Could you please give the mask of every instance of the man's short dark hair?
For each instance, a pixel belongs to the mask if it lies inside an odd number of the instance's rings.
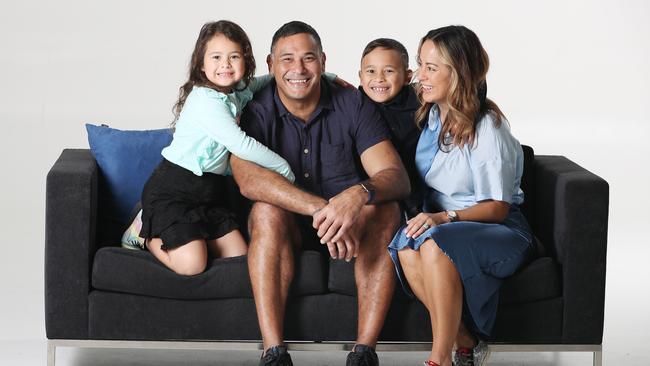
[[[400,55],[401,62],[403,63],[404,69],[408,69],[409,63],[409,58],[407,50],[402,43],[396,40],[388,38],[379,38],[369,42],[363,51],[362,58],[377,48],[382,48],[397,51]]]
[[[321,40],[318,34],[315,29],[306,23],[299,21],[292,21],[283,25],[277,30],[273,36],[271,46],[271,52],[272,54],[275,45],[279,39],[302,33],[306,33],[312,36],[316,43],[320,52],[322,52],[322,47]]]

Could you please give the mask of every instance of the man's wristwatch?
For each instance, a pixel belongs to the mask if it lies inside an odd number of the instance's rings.
[[[365,204],[369,204],[373,202],[375,197],[375,188],[367,181],[363,182],[358,183],[367,194],[368,198]]]
[[[449,222],[454,222],[458,221],[458,215],[456,212],[456,211],[451,210],[447,210],[446,213],[447,217],[449,220]]]

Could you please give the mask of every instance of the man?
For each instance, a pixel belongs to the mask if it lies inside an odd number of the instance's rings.
[[[249,269],[259,323],[265,350],[259,365],[293,365],[283,343],[283,324],[286,302],[294,270],[293,250],[301,247],[311,249],[326,248],[332,258],[349,261],[355,256],[355,279],[358,292],[358,331],[356,345],[348,356],[347,365],[378,365],[374,349],[394,291],[395,275],[386,248],[399,224],[399,208],[394,200],[406,197],[410,189],[407,175],[398,156],[390,142],[387,128],[375,106],[363,98],[357,90],[342,88],[320,77],[325,68],[325,58],[319,36],[313,28],[305,23],[294,21],[284,25],[274,34],[267,62],[275,81],[256,95],[242,115],[242,128],[250,135],[281,155],[288,161],[297,177],[295,186],[279,175],[235,156],[230,157],[233,174],[243,194],[255,202],[249,216],[250,246],[248,257]]]

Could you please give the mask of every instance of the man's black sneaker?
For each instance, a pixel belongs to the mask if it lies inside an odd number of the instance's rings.
[[[347,357],[346,366],[378,366],[379,364],[378,357],[374,349],[366,345],[359,344],[354,347],[353,351],[349,353]]]
[[[259,362],[259,366],[293,366],[291,358],[287,350],[287,346],[273,346],[266,350],[263,355]]]

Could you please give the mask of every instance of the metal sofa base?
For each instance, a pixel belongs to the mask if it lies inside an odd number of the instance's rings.
[[[135,349],[213,350],[218,350],[263,351],[263,344],[258,341],[133,341],[107,340],[67,340],[55,339],[47,342],[47,366],[55,366],[56,352],[57,347]],[[602,345],[530,344],[511,344],[489,343],[490,352],[593,352],[593,366],[602,366]],[[288,350],[297,351],[351,351],[355,342],[311,342],[287,341]],[[377,351],[382,352],[414,352],[419,351],[423,352],[431,350],[431,343],[397,342],[380,342],[377,346]]]

